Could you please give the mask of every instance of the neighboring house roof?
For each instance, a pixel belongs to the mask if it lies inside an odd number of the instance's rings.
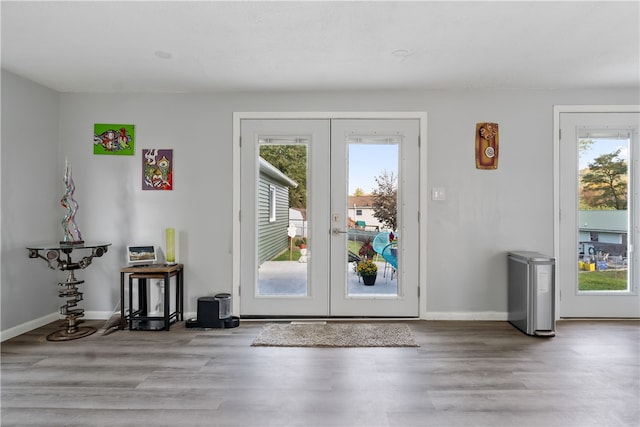
[[[275,180],[283,184],[294,188],[298,186],[298,183],[294,181],[284,174],[274,166],[270,163],[261,157],[259,157],[260,167],[260,173],[270,177]]]
[[[374,196],[372,195],[365,195],[361,196],[349,196],[348,200],[349,208],[353,208],[354,206],[358,208],[362,208],[363,207],[367,208],[371,208],[373,204]]]
[[[588,211],[579,211],[579,229],[587,231],[616,232],[626,233],[628,228],[628,218],[626,210],[588,210]]]

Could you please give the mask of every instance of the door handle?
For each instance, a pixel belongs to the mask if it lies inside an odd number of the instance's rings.
[[[348,234],[348,231],[344,231],[339,229],[340,228],[333,228],[332,230],[332,234],[336,235],[341,234]]]

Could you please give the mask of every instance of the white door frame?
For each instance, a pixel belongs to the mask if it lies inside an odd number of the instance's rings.
[[[640,105],[556,105],[553,109],[553,116],[554,166],[554,238],[554,253],[557,261],[560,252],[560,152],[560,115],[563,113],[635,113],[640,111]],[[561,266],[556,266],[555,273],[555,302],[555,320],[560,319],[560,304],[562,304],[560,297],[559,274]]]
[[[232,310],[234,314],[240,313],[240,271],[241,267],[240,254],[240,203],[241,197],[240,172],[240,150],[241,120],[246,119],[384,119],[419,119],[420,141],[419,181],[420,195],[420,207],[419,236],[420,246],[418,279],[419,277],[419,319],[426,319],[426,306],[427,290],[426,281],[427,251],[426,238],[427,234],[426,225],[427,199],[426,195],[427,183],[427,143],[426,139],[427,131],[427,112],[421,112],[233,112],[233,121],[232,137],[233,145],[233,162],[232,185],[233,192],[232,207],[233,226],[232,257],[232,286],[233,306]]]

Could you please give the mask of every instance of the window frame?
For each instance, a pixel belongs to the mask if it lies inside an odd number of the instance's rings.
[[[276,222],[277,218],[277,208],[276,203],[277,197],[277,189],[275,185],[269,184],[269,222],[271,223]]]

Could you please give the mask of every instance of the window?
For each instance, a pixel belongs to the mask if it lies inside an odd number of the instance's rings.
[[[269,189],[269,222],[275,222],[276,220],[276,187],[270,184]]]
[[[361,216],[362,214],[362,209],[356,209],[356,216]]]
[[[599,240],[599,233],[597,232],[590,232],[590,241],[594,242],[598,242]]]

